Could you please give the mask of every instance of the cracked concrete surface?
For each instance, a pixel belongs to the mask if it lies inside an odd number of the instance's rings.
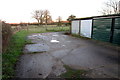
[[[120,53],[118,49],[112,49],[109,47],[105,47],[102,45],[98,45],[96,41],[95,43],[94,41],[77,38],[66,35],[64,35],[60,32],[52,32],[50,33],[35,33],[28,36],[27,39],[31,40],[34,44],[28,44],[24,47],[24,51],[23,51],[25,54],[21,56],[19,61],[17,64],[16,72],[16,76],[20,78],[40,78],[53,77],[57,77],[61,74],[66,72],[66,70],[63,65],[67,65],[74,69],[83,69],[88,70],[88,73],[86,75],[87,77],[96,78],[118,78],[120,75],[118,75],[119,68],[118,70],[119,63],[118,60],[119,55],[118,54]]]
[[[37,44],[30,44],[26,45],[23,52],[26,53],[34,53],[41,52],[45,52],[49,50],[49,46],[45,44],[39,44],[41,43]]]

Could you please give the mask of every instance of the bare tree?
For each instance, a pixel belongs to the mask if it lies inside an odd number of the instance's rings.
[[[49,11],[47,10],[45,10],[44,13],[44,19],[46,26],[47,24],[48,23],[52,21],[52,18]]]
[[[62,17],[61,16],[57,16],[59,17],[56,19],[58,23],[58,26],[61,26]]]
[[[49,11],[47,10],[35,10],[33,14],[33,18],[35,18],[37,20],[38,24],[42,24],[45,23],[46,25],[51,22],[52,22],[52,18]]]
[[[44,12],[45,11],[41,10],[39,12],[40,18],[39,16],[40,24],[44,24],[43,23]]]
[[[33,19],[34,17],[37,21],[39,25],[40,21],[39,18],[40,20],[39,10],[35,10],[33,13]]]
[[[43,19],[44,11],[42,10],[35,10],[33,14],[33,18],[35,18],[37,20],[38,24],[42,24],[43,23]]]
[[[105,8],[103,9],[102,9],[101,13],[104,15],[112,14],[112,12],[110,8]]]
[[[116,0],[108,0],[110,1],[103,3],[105,4],[105,8],[102,9],[102,14],[106,15],[109,14],[119,14],[120,12],[120,1]]]

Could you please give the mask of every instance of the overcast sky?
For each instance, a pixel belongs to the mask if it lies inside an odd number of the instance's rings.
[[[39,10],[43,9],[41,10],[48,9],[50,11],[52,18],[55,21],[59,15],[60,16],[61,16],[63,21],[67,19],[69,15],[73,14],[74,15],[78,18],[83,17],[87,17],[100,15],[102,14],[98,11],[100,11],[102,7],[104,2],[109,1],[107,0],[0,0],[0,19],[1,19],[7,22],[11,23],[28,22],[36,22],[36,20],[32,18],[32,14],[31,13],[35,10]]]

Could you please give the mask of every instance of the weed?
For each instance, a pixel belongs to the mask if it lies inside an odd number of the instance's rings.
[[[85,74],[86,71],[84,70],[77,70],[73,69],[66,65],[63,66],[66,68],[67,72],[62,74],[61,76],[60,74],[61,77],[66,78],[81,78],[83,74]]]
[[[25,41],[25,44],[35,44],[30,40],[29,39]]]

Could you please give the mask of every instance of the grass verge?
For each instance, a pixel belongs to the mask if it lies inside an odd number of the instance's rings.
[[[12,36],[9,46],[6,52],[2,54],[2,76],[3,80],[5,78],[13,78],[15,74],[15,70],[14,72],[16,61],[17,63],[18,58],[22,53],[23,46],[27,43],[26,39],[25,38],[27,35],[28,34],[27,31],[22,31],[18,32]]]
[[[60,74],[60,77],[65,78],[82,78],[82,74],[83,75],[87,72],[84,70],[77,70],[73,69],[66,65],[63,66],[66,68],[67,72],[62,74],[61,76]]]

